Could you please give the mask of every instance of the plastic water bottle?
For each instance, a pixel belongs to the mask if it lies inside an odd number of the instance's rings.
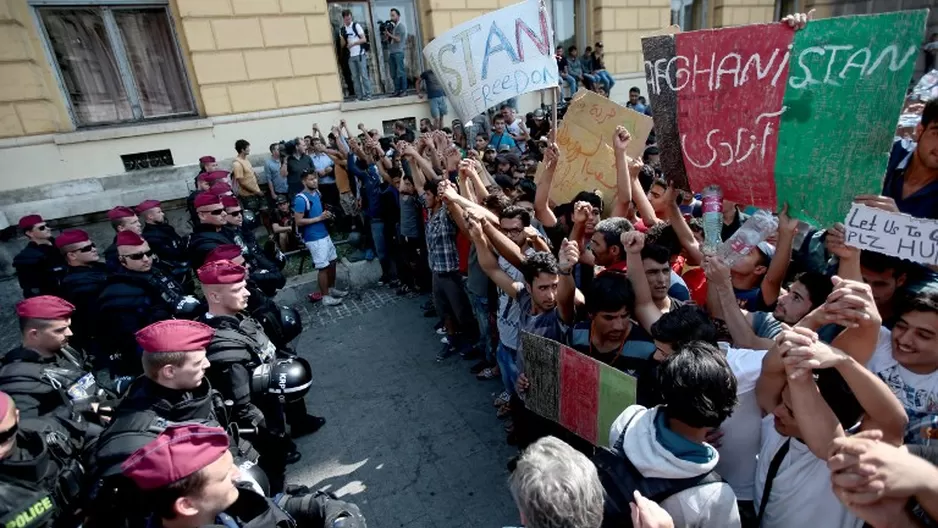
[[[723,214],[723,198],[722,191],[719,186],[712,185],[705,188],[702,193],[702,207],[703,225],[705,237],[705,249],[713,251],[722,243]]]
[[[777,231],[778,225],[777,220],[769,213],[763,210],[758,210],[725,242],[719,246],[717,253],[730,268],[743,257],[749,254],[755,247]]]

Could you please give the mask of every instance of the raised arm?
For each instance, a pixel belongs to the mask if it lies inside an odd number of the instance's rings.
[[[520,269],[523,264],[525,257],[518,245],[512,241],[493,224],[489,222],[485,222],[482,226],[485,233],[495,250],[513,266]]]
[[[837,275],[844,279],[862,281],[862,276],[860,264],[860,250],[851,246],[845,245],[845,229],[842,223],[835,223],[832,227],[827,229],[825,236],[825,244],[828,252],[834,255],[838,258],[838,270]]]
[[[576,286],[572,274],[572,270],[579,258],[579,250],[577,242],[564,239],[561,244],[558,254],[558,266],[560,274],[557,295],[557,307],[561,320],[568,325],[574,323],[576,302]]]
[[[778,216],[779,225],[778,242],[775,254],[761,283],[761,292],[765,306],[772,306],[777,302],[782,284],[786,275],[791,260],[792,244],[797,228],[798,221],[788,216],[788,206],[786,202]]]
[[[631,177],[632,193],[632,199],[645,226],[650,227],[656,224],[659,220],[656,215],[653,207],[647,197],[638,177],[638,173]],[[672,194],[670,185],[668,195]]]
[[[741,348],[748,348],[758,350],[766,350],[771,348],[774,343],[772,339],[761,338],[753,331],[749,313],[745,314],[738,306],[732,286],[729,267],[718,257],[713,256],[706,259],[704,263],[708,286],[708,294],[712,292],[720,306],[720,312],[726,324],[733,339],[734,345]]]
[[[429,174],[432,174],[432,169],[427,161],[420,156],[415,147],[411,144],[400,141],[396,144],[396,148],[404,157],[415,165],[412,171],[412,175],[414,180],[415,188],[422,191],[426,183],[426,179],[424,169],[429,169]]]
[[[507,294],[513,298],[517,296],[519,290],[518,285],[507,273],[500,268],[487,238],[483,231],[482,224],[486,222],[471,212],[465,220],[468,232],[473,242],[476,246],[479,265],[482,269],[496,285]]]
[[[700,265],[704,260],[704,255],[698,242],[683,215],[676,201],[671,201],[669,205],[671,212],[669,216],[671,224],[680,242],[686,253],[688,262],[692,265]]]
[[[556,144],[551,144],[544,152],[544,164],[543,173],[541,179],[537,184],[534,204],[535,210],[535,217],[541,222],[544,227],[554,227],[557,223],[557,219],[549,205],[549,200],[550,190],[560,154],[559,149]]]
[[[867,364],[875,351],[879,336],[882,320],[875,303],[870,286],[862,282],[845,280],[837,276],[833,276],[834,288],[823,306],[823,315],[826,323],[838,324],[847,328],[832,341],[832,345],[845,352],[862,365]]]
[[[801,433],[801,439],[816,457],[826,461],[828,449],[832,441],[845,435],[843,428],[836,416],[822,396],[810,372],[793,378],[789,378],[788,384],[790,389],[792,411]]]
[[[651,326],[660,318],[662,314],[659,308],[654,304],[641,257],[641,252],[644,247],[645,239],[644,233],[633,230],[621,234],[621,242],[627,254],[627,276],[635,293],[635,317],[645,330],[650,331]]]
[[[615,161],[617,187],[616,202],[613,209],[613,216],[625,217],[631,207],[632,197],[632,189],[630,172],[631,166],[630,162],[631,160],[627,153],[627,149],[631,140],[631,136],[628,130],[622,126],[618,126],[613,136],[613,142]]]

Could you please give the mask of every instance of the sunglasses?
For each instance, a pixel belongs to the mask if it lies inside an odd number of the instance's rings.
[[[37,230],[40,231],[45,231],[49,229],[47,225],[43,224],[42,225],[38,225],[33,228]]]
[[[14,423],[14,425],[8,430],[0,433],[0,445],[7,443],[11,439],[17,435],[18,429],[18,423]]]
[[[236,211],[227,211],[227,214],[231,216],[241,216],[243,212],[242,210],[238,210]]]
[[[221,209],[215,209],[207,212],[213,216],[219,216],[225,213],[226,212],[224,208],[219,208]]]
[[[148,251],[137,253],[125,255],[121,255],[121,257],[137,261],[141,260],[145,257],[151,258],[154,254],[153,250],[148,250]]]
[[[75,250],[74,251],[82,253],[88,253],[96,249],[96,245],[93,243],[90,244],[82,247]]]

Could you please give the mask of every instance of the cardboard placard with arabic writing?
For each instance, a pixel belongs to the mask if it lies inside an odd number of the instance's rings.
[[[612,147],[613,135],[617,126],[625,126],[633,136],[627,153],[634,158],[641,158],[646,140],[652,128],[652,119],[615,103],[590,91],[580,90],[571,103],[558,129],[557,142],[561,155],[552,183],[550,197],[557,204],[569,202],[577,193],[596,189],[602,192],[607,216],[615,205],[616,185],[615,152]]]

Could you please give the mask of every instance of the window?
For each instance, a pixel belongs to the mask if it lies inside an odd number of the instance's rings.
[[[679,26],[682,31],[690,31],[707,27],[707,7],[706,0],[671,0],[671,23]]]
[[[775,20],[779,20],[788,15],[803,12],[802,0],[776,0]]]
[[[166,6],[140,5],[126,6],[126,2],[118,6],[73,6],[37,7],[37,13],[72,114],[77,126],[101,125],[193,114],[195,110],[186,73],[179,54],[174,29]]]
[[[417,11],[413,0],[371,0],[373,1],[329,2],[328,8],[337,58],[340,69],[343,92],[346,99],[357,98],[350,59],[349,50],[343,47],[341,35],[354,30],[345,28],[342,12],[347,9],[352,12],[352,20],[364,32],[370,48],[366,60],[368,77],[371,89],[370,96],[392,95],[399,91],[394,79],[400,63],[403,62],[403,92],[410,92],[414,89],[416,80],[423,71],[422,42],[419,32]],[[404,30],[403,38],[400,44],[393,43],[381,29],[391,20],[391,9],[398,11]]]

